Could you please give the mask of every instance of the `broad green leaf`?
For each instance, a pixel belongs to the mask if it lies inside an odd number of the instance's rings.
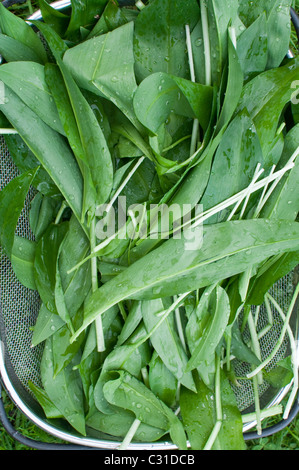
[[[213,92],[212,88],[161,72],[149,75],[139,86],[135,94],[134,101],[134,108],[137,116],[140,121],[151,133],[156,134],[163,123],[167,120],[171,113],[175,113],[189,118],[198,119],[204,130],[207,128],[210,117],[208,111],[211,107]]]
[[[267,23],[268,33],[268,57],[267,68],[269,69],[279,67],[287,54],[289,48],[291,32],[291,25],[290,8],[292,5],[292,0],[274,0],[271,4],[271,10],[268,15]]]
[[[246,300],[247,304],[260,305],[264,302],[265,294],[272,288],[274,284],[295,269],[299,263],[299,251],[293,251],[295,252],[286,253],[281,255],[277,255],[270,263],[260,267],[260,269],[252,280],[249,289],[249,294]]]
[[[299,209],[298,178],[299,178],[299,160],[298,154],[294,162],[294,167],[287,172],[278,183],[276,187],[270,196],[261,212],[260,217],[275,219],[296,220]],[[291,129],[287,134],[284,140],[284,146],[280,162],[278,164],[278,169],[287,163],[292,156],[299,148],[299,124]]]
[[[63,37],[67,29],[68,25],[70,21],[70,17],[61,11],[52,7],[46,0],[39,0],[39,6],[41,11],[42,17],[44,22],[53,28],[57,33]]]
[[[43,61],[41,61],[35,51],[31,49],[27,46],[21,42],[14,38],[0,33],[0,52],[1,54],[7,62],[20,61],[34,61],[43,64]]]
[[[118,371],[117,373],[119,377],[106,383],[104,386],[104,393],[107,400],[114,405],[132,411],[138,419],[142,422],[167,431],[177,424],[178,419],[170,409],[161,401],[156,397],[154,393],[150,390],[141,382],[126,372],[122,371]]]
[[[54,378],[53,361],[53,355],[52,336],[46,342],[42,359],[41,360],[41,379],[45,391],[51,401],[73,428],[77,430],[81,435],[86,435],[84,414],[83,391],[78,370],[74,370],[74,366],[77,365],[76,358]]]
[[[135,376],[139,376],[141,369],[141,358],[139,352],[133,344],[125,345],[115,348],[106,358],[102,367],[100,375],[95,385],[94,392],[94,399],[96,407],[98,410],[106,414],[112,414],[115,412],[115,408],[106,400],[103,389],[104,385],[111,379],[110,374],[111,371],[122,369]]]
[[[174,315],[170,314],[155,332],[151,336],[151,342],[155,350],[162,360],[165,365],[179,381],[181,383],[192,390],[196,389],[195,388],[191,372],[185,373],[185,371],[188,360],[187,354],[186,354],[175,329]],[[145,301],[142,302],[141,309],[144,323],[148,333],[152,330],[159,321],[159,314],[168,308],[163,304],[162,299],[155,299],[157,300]]]
[[[212,84],[219,86],[221,82],[223,73],[226,65],[228,53],[228,28],[230,27],[234,28],[236,38],[242,30],[243,26],[238,16],[238,0],[228,0],[224,9],[222,0],[210,0],[207,4],[208,26],[209,24],[208,32],[210,47],[210,63]],[[203,52],[205,54],[204,49]]]
[[[263,168],[263,156],[260,143],[252,120],[245,109],[235,117],[231,122],[224,133],[221,141],[215,155],[211,170],[208,184],[200,203],[203,204],[203,209],[207,210],[244,189],[250,184],[254,175],[258,162]],[[214,217],[218,221],[223,220],[225,214],[221,213]]]
[[[38,57],[38,62],[43,63],[47,63],[47,55],[45,51],[44,47],[39,37],[27,23],[26,21],[21,18],[10,11],[1,4],[0,5],[0,26],[1,32],[5,35],[10,37],[18,41],[24,45],[31,50],[34,55]]]
[[[47,229],[49,225],[53,222],[56,214],[57,202],[50,197],[44,196],[39,192],[38,192],[32,201],[30,207],[29,217],[29,221],[30,227],[34,235],[36,241],[38,241]]]
[[[43,342],[49,337],[53,335],[57,331],[65,325],[64,321],[55,313],[50,312],[42,302],[38,315],[36,322],[33,328],[33,333],[31,342],[33,347],[34,347]]]
[[[51,224],[45,233],[37,243],[34,264],[34,273],[36,286],[42,301],[48,309],[53,313],[58,313],[57,310],[55,300],[56,271],[57,257],[59,252],[59,248],[68,230],[68,223],[66,222],[60,225]]]
[[[67,309],[71,318],[74,316],[82,305],[91,287],[90,263],[86,263],[70,273],[67,272],[78,263],[88,254],[90,247],[89,241],[85,233],[76,218],[72,216],[69,222],[69,230],[64,239],[60,248],[58,266],[61,278],[61,284]]]
[[[134,415],[132,412],[118,408],[114,414],[107,415],[96,410],[87,417],[86,423],[88,427],[102,432],[108,435],[112,435],[123,439],[127,434],[134,421]],[[134,436],[134,441],[141,442],[154,442],[159,440],[165,435],[165,431],[161,429],[141,423],[138,428]]]
[[[133,43],[133,23],[131,22],[120,27],[104,35],[90,39],[68,50],[64,56],[64,62],[81,88],[86,89],[94,93],[104,97],[111,101],[127,116],[138,129],[141,127],[136,118],[133,108],[133,97],[137,87],[135,79],[134,66]]]
[[[31,151],[24,141],[18,134],[5,135],[5,142],[8,148],[11,157],[18,169],[21,173],[25,172],[29,170],[35,170],[40,164],[38,160],[35,156]],[[40,193],[46,196],[52,196],[59,199],[60,193],[57,187],[47,172],[41,166],[38,172],[37,172],[32,184]]]
[[[211,310],[212,314],[207,320],[202,336],[198,340],[191,357],[188,362],[186,369],[187,372],[197,368],[203,363],[210,360],[211,355],[215,352],[218,345],[222,338],[228,323],[230,314],[230,308],[229,299],[225,290],[218,285],[213,292],[212,297],[210,300],[211,304],[207,308]]]
[[[201,249],[190,250],[186,249],[186,233],[180,240],[176,239],[167,240],[161,246],[134,263],[124,271],[102,286],[92,295],[86,305],[83,329],[94,320],[97,315],[126,298],[152,299],[185,293],[206,286],[242,272],[270,257],[279,253],[297,250],[299,245],[299,231],[298,224],[293,222],[261,220],[251,220],[231,221],[203,227],[203,241]],[[80,329],[76,334],[80,333]]]
[[[77,38],[80,27],[86,27],[94,23],[96,15],[100,15],[102,12],[108,0],[71,0],[71,16],[69,24],[66,33],[67,38],[71,39],[75,39]]]
[[[62,77],[60,75],[59,71],[51,65],[47,69],[46,75],[49,85],[53,91],[53,95],[63,122],[70,143],[77,158],[78,163],[82,171],[84,179],[84,198],[83,217],[88,210],[94,213],[97,205],[105,203],[111,191],[113,182],[113,170],[110,152],[105,137],[94,113],[85,98],[62,62],[61,61],[60,66]],[[69,104],[66,96],[62,92],[65,87],[69,97]],[[63,76],[64,84],[61,82]]]
[[[88,35],[88,39],[99,35],[104,34],[117,28],[127,23],[128,21],[125,15],[122,10],[113,0],[109,0],[102,15],[94,27]]]
[[[186,51],[186,35],[185,26],[187,23],[192,31],[199,18],[199,8],[196,0],[154,0],[145,8],[140,12],[135,22],[134,39],[134,50],[136,66],[136,76],[139,83],[150,74],[157,72],[163,72],[186,78],[190,78],[188,58]]]
[[[15,235],[11,255],[11,261],[14,272],[19,281],[26,287],[33,290],[36,290],[36,285],[34,275],[34,262],[36,246],[35,242],[25,238],[17,236]]]
[[[11,62],[0,66],[0,78],[6,85],[8,87],[13,90],[26,105],[31,109],[47,124],[56,131],[64,135],[64,131],[60,121],[56,106],[45,80],[45,70],[43,65],[33,62],[26,61],[28,62]]]
[[[291,83],[299,78],[299,71],[297,58],[290,61],[285,65],[281,67],[269,70],[260,74],[247,83],[243,88],[240,100],[236,112],[246,108],[254,122],[261,144],[267,169],[271,167],[272,161],[267,162],[267,157],[269,152],[272,147],[281,115],[286,105],[290,100],[294,90],[290,86]]]
[[[25,203],[26,198],[32,182],[38,169],[36,170],[30,170],[16,177],[7,184],[2,190],[0,194],[0,242],[5,251],[6,255],[10,258],[12,253],[15,233],[19,219]]]
[[[267,64],[268,56],[267,41],[268,43],[266,16],[264,13],[258,17],[255,22],[242,32],[237,41],[237,51],[244,76],[245,81],[253,75],[265,71]]]
[[[160,400],[162,400],[165,404],[171,408],[175,405],[178,383],[177,379],[174,376],[165,365],[161,358],[155,353],[154,353],[149,366],[149,382],[150,388]]]
[[[52,418],[62,418],[63,416],[61,413],[51,401],[44,390],[41,388],[35,385],[33,382],[29,381],[28,385],[30,390],[34,395],[38,402],[41,406],[47,418],[51,419]]]
[[[216,127],[215,132],[219,136],[221,136],[221,132],[225,129],[233,115],[239,102],[243,87],[243,80],[244,78],[241,66],[234,43],[230,34],[228,40],[228,73],[225,94],[221,108],[218,120]]]
[[[48,126],[10,90],[6,87],[6,93],[7,103],[0,104],[0,108],[19,133],[19,134],[50,176],[73,211],[77,218],[81,219],[82,203],[82,178],[80,172],[73,155],[69,147],[62,136],[54,131]]]
[[[217,419],[215,405],[215,392],[206,386],[201,380],[197,380],[197,393],[192,392],[182,387],[180,398],[180,405],[183,421],[192,450],[202,450],[207,442],[211,434]],[[245,450],[246,448],[243,436],[243,429],[241,415],[237,406],[235,397],[228,380],[222,372],[221,377],[221,400],[223,418],[220,432],[212,448],[214,450]]]

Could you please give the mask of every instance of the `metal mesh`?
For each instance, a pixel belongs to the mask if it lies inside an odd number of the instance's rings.
[[[28,384],[29,380],[40,386],[40,376],[39,367],[43,349],[43,345],[31,348],[32,328],[36,321],[40,306],[40,300],[37,293],[22,286],[16,278],[9,261],[5,255],[1,252],[0,284],[1,288],[1,306],[0,317],[1,337],[4,342],[6,354],[10,365],[10,372],[14,377],[12,381],[18,393],[27,393],[31,400]],[[1,171],[0,190],[13,178],[18,175],[18,171],[11,159],[4,138],[0,136],[0,159]],[[275,285],[271,292],[274,297],[286,313],[293,291],[294,274],[291,273]],[[274,347],[281,332],[282,322],[280,315],[272,307],[274,323],[271,329],[261,340],[262,357],[267,357]],[[242,380],[239,387],[234,387],[238,405],[241,411],[248,410],[254,402],[252,383],[248,380]],[[36,192],[32,189],[28,195],[24,209],[20,218],[17,230],[18,235],[34,239],[28,223],[28,214],[31,200]],[[260,389],[261,405],[265,406],[276,397],[277,390],[273,390],[265,383]],[[260,309],[257,325],[258,332],[269,323],[266,310],[264,306]],[[282,347],[269,367],[274,367],[280,359],[290,352],[287,337]],[[248,365],[234,360],[235,374],[242,376],[249,371]],[[245,330],[245,340],[251,338]]]

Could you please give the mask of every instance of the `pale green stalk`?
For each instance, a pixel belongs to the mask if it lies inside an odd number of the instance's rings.
[[[260,419],[263,420],[267,418],[282,414],[283,413],[283,409],[282,405],[275,405],[268,408],[269,409],[260,410]],[[252,412],[254,413],[250,413],[244,414],[242,416],[242,423],[245,424],[250,423],[257,420],[256,413]]]
[[[220,357],[216,356],[216,362],[215,385],[215,395],[216,417],[216,422],[212,431],[203,449],[204,450],[211,450],[220,431],[222,426],[223,415],[222,411],[221,392],[221,368]]]
[[[103,330],[102,319],[102,315],[98,315],[95,321],[96,332],[97,344],[97,349],[99,353],[105,351],[105,342]],[[98,275],[97,262],[97,258],[93,257],[91,260],[91,270],[92,292],[97,291],[98,287]],[[94,248],[96,243],[95,227],[95,223],[96,219],[93,217],[90,227],[90,240],[91,252]]]
[[[250,310],[247,321],[251,337],[251,341],[252,349],[255,354],[260,361],[261,361],[262,357],[261,356],[261,351],[257,333],[254,322],[253,316],[251,310]],[[263,376],[261,371],[257,376],[257,382],[260,386],[263,382]]]
[[[136,418],[133,422],[121,445],[118,448],[118,450],[127,450],[127,449],[131,442],[133,438],[141,423],[141,421],[140,420]]]
[[[186,38],[188,55],[191,80],[194,84],[196,81],[193,55],[191,38],[190,29],[189,25],[186,25]],[[199,121],[196,117],[193,122],[193,126],[192,133],[190,149],[190,157],[194,154],[196,150],[198,137],[199,133]]]
[[[283,418],[286,419],[288,418],[291,408],[296,398],[298,390],[298,365],[299,367],[298,358],[298,347],[295,340],[292,330],[288,323],[287,328],[291,349],[292,364],[293,372],[293,383],[292,390],[285,408]],[[283,321],[285,322],[286,318],[280,306],[274,298],[268,293],[268,297],[277,311],[278,311]]]
[[[284,340],[284,338],[289,326],[289,322],[296,302],[299,292],[299,283],[296,288],[291,302],[286,316],[285,317],[284,324],[281,331],[279,338],[275,346],[272,351],[269,355],[259,366],[254,369],[251,373],[247,374],[247,378],[252,378],[267,366],[275,356],[279,350]]]
[[[209,86],[211,86],[212,82],[211,71],[211,54],[209,34],[208,14],[207,9],[206,0],[202,0],[200,3],[201,12],[201,16],[203,35],[204,50],[205,62],[205,84]]]

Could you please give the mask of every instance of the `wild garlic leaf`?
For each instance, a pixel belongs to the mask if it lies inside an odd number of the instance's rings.
[[[77,218],[81,218],[82,204],[82,177],[74,157],[63,137],[48,126],[27,106],[22,101],[18,96],[8,89],[6,89],[6,103],[0,104],[0,108],[17,130],[22,138],[54,182],[66,200],[69,206],[74,212]],[[34,127],[35,132],[31,131]]]
[[[38,170],[39,169],[30,170],[16,177],[7,184],[2,190],[0,194],[0,242],[6,254],[10,259],[11,256],[14,242],[14,238],[18,222],[23,209],[26,198],[31,185]]]
[[[6,7],[1,4],[0,7],[0,27],[2,34],[3,34],[17,41],[23,45],[31,51],[33,56],[35,57],[35,61],[43,64],[47,62],[47,55],[44,47],[39,37],[27,23],[27,22],[7,9]]]
[[[60,121],[56,106],[45,79],[45,69],[43,65],[34,62],[29,61],[25,62],[11,62],[7,64],[3,64],[0,69],[0,79],[21,98],[27,106],[31,109],[47,124],[53,129],[63,135],[65,135],[63,128]]]
[[[68,230],[68,223],[66,222],[59,225],[51,224],[36,246],[36,253],[34,263],[34,272],[37,289],[43,302],[47,308],[49,310],[53,313],[58,313],[57,310],[55,299],[56,272],[57,258],[59,252],[59,248]]]
[[[53,360],[53,352],[52,337],[49,337],[46,342],[43,355],[41,362],[41,377],[43,386],[46,393],[55,406],[65,418],[73,428],[77,430],[81,435],[86,435],[84,411],[83,392],[82,385],[80,380],[79,371],[74,369],[74,367],[77,363],[76,358],[64,369],[54,377]]]
[[[36,290],[36,285],[34,275],[34,262],[36,246],[35,242],[23,237],[15,236],[11,254],[11,259],[12,267],[16,276],[21,283],[23,285],[29,289]]]
[[[139,83],[145,78],[151,74],[157,72],[163,72],[189,79],[190,75],[188,59],[186,52],[186,37],[185,26],[187,23],[192,31],[199,18],[199,8],[196,0],[154,0],[144,9],[139,14],[135,22],[134,37],[134,48],[137,82]]]
[[[180,240],[171,239],[164,242],[161,246],[134,263],[124,271],[102,286],[91,296],[86,305],[85,319],[82,329],[86,328],[100,313],[125,298],[149,300],[157,298],[185,293],[200,288],[242,272],[254,265],[278,253],[297,250],[299,245],[299,231],[298,224],[293,222],[261,220],[250,220],[232,221],[203,227],[203,248],[190,251],[186,250],[186,240],[183,236]],[[81,329],[75,335],[80,334]]]
[[[212,88],[177,77],[165,73],[159,72],[148,77],[140,84],[135,94],[134,101],[134,108],[137,116],[140,121],[152,134],[156,134],[162,125],[169,117],[173,113],[194,119],[197,118],[205,131],[211,118],[208,111],[211,107],[213,92]]]
[[[299,78],[298,59],[293,59],[281,67],[268,70],[258,75],[245,85],[243,88],[236,112],[246,108],[254,122],[261,144],[265,161],[265,169],[272,166],[272,161],[267,162],[267,157],[272,146],[283,109],[290,100],[294,89],[290,88],[290,83]]]
[[[155,350],[165,365],[181,383],[192,390],[195,390],[194,382],[191,374],[185,372],[188,359],[186,352],[185,352],[178,335],[175,331],[174,315],[170,314],[159,327],[151,336],[151,342]],[[155,299],[157,300],[143,301],[141,305],[142,316],[146,329],[148,333],[152,330],[159,321],[159,313],[166,309],[161,299]]]
[[[141,127],[135,115],[133,108],[133,97],[137,87],[134,69],[133,40],[133,30],[134,24],[131,22],[103,35],[90,39],[68,50],[65,54],[63,59],[65,64],[70,71],[79,86],[112,101],[128,118],[135,125],[138,130]]]

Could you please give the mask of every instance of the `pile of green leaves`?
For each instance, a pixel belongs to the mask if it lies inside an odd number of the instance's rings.
[[[0,51],[5,61],[0,67],[0,79],[5,85],[5,98],[0,105],[1,125],[10,153],[20,172],[0,193],[0,240],[20,282],[40,294],[41,306],[32,337],[32,347],[45,343],[40,372],[42,385],[29,384],[48,418],[64,418],[75,431],[83,435],[98,431],[101,437],[123,439],[122,449],[132,441],[147,442],[170,439],[178,448],[207,449],[244,449],[243,422],[232,387],[246,377],[235,377],[233,358],[249,364],[255,397],[263,380],[279,387],[291,380],[296,369],[294,354],[270,374],[264,367],[271,358],[262,357],[259,343],[260,333],[250,307],[272,302],[267,293],[273,284],[297,266],[299,258],[298,194],[299,154],[298,108],[294,86],[299,78],[298,58],[286,59],[290,41],[290,0],[260,1],[253,6],[249,0],[152,0],[135,8],[120,6],[115,0],[72,1],[70,11],[56,11],[44,0],[39,0],[43,20],[30,25],[0,5]],[[96,212],[100,205],[117,206],[118,196],[126,196],[128,205],[143,205],[146,233],[139,237],[134,214],[127,214],[126,227],[117,227],[118,233],[104,241],[97,238],[96,226],[103,214]],[[154,226],[156,237],[151,236],[150,205],[178,205],[181,217],[172,217],[170,232],[165,235],[162,223],[170,215],[162,211],[162,221]],[[36,188],[36,195],[31,203],[29,220],[34,241],[16,235],[16,228],[30,187]],[[185,206],[191,215],[191,225],[176,238],[174,228],[183,223]],[[280,341],[287,333],[293,339],[288,323],[298,290],[287,314],[280,312],[285,322]],[[260,427],[262,413],[256,400],[256,418]],[[243,335],[248,327],[252,340],[246,344]],[[190,234],[195,244],[189,250]],[[271,305],[268,310],[271,328]]]

